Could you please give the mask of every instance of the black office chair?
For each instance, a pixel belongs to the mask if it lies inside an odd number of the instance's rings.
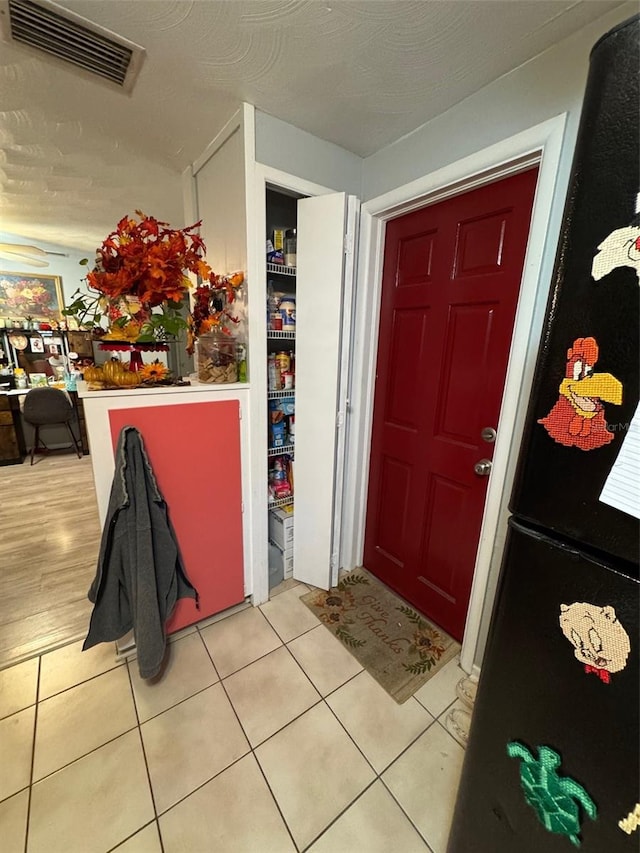
[[[33,426],[35,430],[34,442],[31,452],[31,465],[33,465],[34,455],[40,441],[40,427],[48,425],[61,424],[65,425],[72,439],[78,458],[82,458],[82,450],[71,428],[70,423],[74,416],[74,409],[66,394],[61,390],[47,387],[31,389],[27,394],[24,402],[23,415],[25,421]],[[43,448],[47,448],[43,441]]]

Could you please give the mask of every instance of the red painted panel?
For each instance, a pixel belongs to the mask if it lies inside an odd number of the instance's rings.
[[[377,526],[378,538],[377,547],[390,559],[400,565],[404,563],[403,554],[397,550],[402,548],[403,536],[402,528],[405,521],[408,502],[411,471],[407,465],[396,459],[386,457],[382,462],[382,470],[381,487],[378,505],[378,522]]]
[[[480,438],[483,427],[497,428],[537,177],[536,168],[390,220],[386,232],[364,558],[364,565],[452,635],[462,639],[487,489],[487,478],[474,473],[474,464],[483,458],[492,459],[494,447]]]
[[[219,401],[113,410],[108,413],[114,452],[122,426],[135,426],[142,435],[146,450],[161,492],[167,504],[182,556],[185,570],[200,595],[200,610],[192,600],[180,600],[166,628],[171,633],[242,601],[244,597],[243,544],[242,536],[240,428],[238,401]]]
[[[415,394],[415,375],[413,366],[421,363],[427,333],[427,311],[421,310],[401,310],[394,312],[391,347],[391,361],[394,367],[389,373],[389,386],[387,397],[385,420],[390,424],[394,424],[415,431],[418,425],[421,405]]]
[[[458,227],[458,235],[455,264],[456,276],[475,274],[497,271],[501,266],[506,227],[505,213],[501,212],[472,220],[460,223]]]
[[[409,285],[420,284],[429,279],[431,274],[434,246],[435,231],[422,234],[417,234],[401,241],[398,254],[399,258],[397,274],[397,285],[400,287]]]
[[[423,526],[423,542],[421,553],[426,562],[418,578],[440,594],[454,607],[461,591],[457,588],[458,574],[455,569],[455,563],[451,559],[451,542],[450,533],[452,526],[461,532],[465,530],[465,521],[469,508],[468,504],[469,488],[456,482],[435,475],[430,478],[426,511]]]
[[[465,442],[474,446],[477,444],[478,424],[474,416],[479,410],[484,397],[493,317],[498,306],[494,303],[485,304],[451,306],[446,333],[446,353],[439,383],[438,418],[436,433],[440,438],[447,436],[451,439]]]

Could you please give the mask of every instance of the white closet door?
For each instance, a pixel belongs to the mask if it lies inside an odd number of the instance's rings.
[[[360,201],[354,196],[347,197],[346,246],[344,260],[344,277],[342,303],[341,361],[339,379],[338,402],[338,427],[336,437],[334,496],[333,513],[333,536],[331,562],[331,586],[336,586],[340,564],[342,524],[345,510],[343,503],[346,457],[346,440],[348,427],[352,346],[354,290],[355,285],[357,248],[359,231]]]
[[[331,584],[332,556],[339,548],[334,540],[334,513],[337,441],[337,425],[341,397],[342,347],[344,310],[350,315],[350,304],[344,306],[345,286],[345,250],[350,243],[346,239],[349,206],[346,194],[336,193],[298,201],[296,311],[296,434],[294,488],[295,501],[294,524],[294,578],[327,590]],[[345,289],[350,300],[351,284]]]

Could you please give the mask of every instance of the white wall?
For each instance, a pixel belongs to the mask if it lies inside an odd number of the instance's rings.
[[[362,182],[362,201],[369,200],[564,112],[569,113],[560,170],[558,204],[563,204],[575,143],[588,68],[589,54],[595,42],[612,27],[639,11],[636,3],[625,3],[523,65],[513,70],[398,141],[364,160]]]
[[[246,270],[247,261],[245,167],[245,157],[242,121],[239,114],[238,120],[230,122],[229,131],[219,142],[214,151],[198,169],[194,169],[197,204],[197,218],[202,221],[200,233],[207,247],[207,261],[215,272],[223,275],[238,270]]]
[[[361,197],[361,182],[362,158],[332,143],[328,142],[258,110],[255,111],[255,156],[256,162],[321,185]]]

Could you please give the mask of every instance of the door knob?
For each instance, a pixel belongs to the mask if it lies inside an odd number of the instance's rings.
[[[482,459],[476,463],[475,462],[474,469],[475,473],[480,476],[488,476],[492,467],[492,462],[488,459]]]

